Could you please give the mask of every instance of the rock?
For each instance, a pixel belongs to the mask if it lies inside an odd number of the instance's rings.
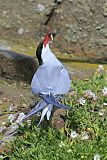
[[[63,128],[64,128],[65,125],[64,120],[60,117],[55,118],[55,116],[52,120],[52,127],[58,129],[59,130]]]
[[[62,0],[41,0],[43,1],[35,0],[29,0],[26,3],[25,0],[18,1],[16,0],[12,1],[11,4],[7,1],[5,1],[5,7],[3,0],[1,0],[0,7],[1,11],[0,18],[0,26],[1,40],[4,39],[10,43],[23,46],[28,47],[27,44],[31,44],[33,42],[38,44],[41,40],[50,25],[51,30],[56,29],[57,33],[54,43],[57,48],[63,53],[70,53],[72,58],[75,54],[76,59],[79,59],[78,55],[84,55],[85,59],[88,57],[91,62],[90,56],[91,52],[96,53],[94,58],[101,56],[103,57],[107,49],[105,43],[105,39],[104,42],[100,42],[100,39],[104,39],[107,37],[106,29],[107,23],[106,25],[107,11],[107,1],[97,0],[97,4],[95,1],[86,0],[80,1],[82,0],[70,0],[66,1]],[[90,44],[90,39],[94,38],[93,45]],[[3,46],[2,49],[6,49],[6,46]],[[47,27],[46,22],[50,23]],[[27,41],[29,43],[25,44],[27,43],[23,41]],[[98,39],[96,44],[96,38]],[[11,13],[12,6],[13,9]],[[33,40],[34,37],[35,42]]]
[[[3,16],[6,16],[7,15],[7,11],[5,10],[3,10]]]
[[[11,47],[3,43],[0,43],[0,50],[11,50]]]
[[[29,29],[25,28],[25,33],[29,33]],[[32,20],[28,21],[31,22],[32,22]]]
[[[62,3],[62,0],[56,0],[57,3]]]
[[[10,29],[11,27],[11,25],[6,23],[5,26],[6,29]]]
[[[64,127],[65,125],[64,120],[66,116],[66,111],[63,109],[58,109],[54,111],[51,122],[53,128],[60,129]]]
[[[103,13],[106,18],[107,15],[107,2],[105,2],[103,6]]]
[[[106,37],[107,37],[107,29],[101,29],[101,34]]]
[[[59,109],[55,110],[55,112],[53,113],[53,117],[61,116],[66,117],[66,110],[64,109]]]
[[[35,0],[29,0],[29,2],[35,2]]]
[[[70,3],[74,2],[72,1],[74,0],[69,0]]]
[[[40,13],[41,12],[45,10],[45,6],[42,4],[37,4],[37,9]]]
[[[62,9],[58,9],[54,11],[57,13],[60,14],[64,11]]]
[[[104,39],[100,39],[100,41],[103,46],[107,46],[107,39],[106,38]]]
[[[18,34],[20,34],[20,35],[24,33],[24,28],[22,27],[18,30]]]
[[[37,61],[35,61],[32,57],[17,53],[12,51],[0,50],[0,74],[1,72],[0,76],[5,77],[12,79],[25,81],[27,82],[31,82],[32,77],[35,72],[36,71],[38,66]]]

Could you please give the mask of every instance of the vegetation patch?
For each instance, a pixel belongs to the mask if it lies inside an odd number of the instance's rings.
[[[53,129],[45,120],[38,129],[36,126],[35,120],[30,123],[25,123],[24,126],[20,126],[15,140],[11,142],[11,150],[7,153],[2,153],[1,159],[18,160],[57,160],[93,160],[91,159],[98,160],[107,160],[107,73],[101,65],[100,65],[96,72],[90,79],[80,80],[73,80],[71,83],[72,92],[71,90],[62,102],[70,106],[71,110],[67,111],[67,117],[65,121],[65,127],[60,130]]]

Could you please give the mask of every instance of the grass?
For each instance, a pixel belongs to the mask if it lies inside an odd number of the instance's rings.
[[[107,87],[107,78],[105,73],[95,73],[90,79],[86,80],[76,80],[71,82],[71,87],[74,92],[69,93],[65,98],[63,102],[67,105],[71,106],[71,110],[67,111],[67,117],[65,121],[65,127],[60,130],[53,129],[50,125],[45,125],[41,124],[40,128],[37,128],[35,122],[32,122],[32,125],[30,127],[26,126],[23,128],[19,128],[18,134],[14,141],[11,144],[11,150],[8,154],[3,154],[4,157],[11,160],[90,160],[94,159],[95,154],[100,154],[100,160],[107,160],[107,107],[102,103],[107,103],[107,97],[102,94],[102,90],[105,86]],[[91,90],[97,96],[97,100],[95,100],[91,97],[85,96],[85,104],[81,105],[78,100],[80,97],[84,97],[84,90]],[[77,134],[75,138],[71,136],[71,131],[76,131]],[[89,138],[82,139],[82,134],[83,132],[87,134]],[[102,115],[98,112],[103,111]],[[99,160],[98,158],[94,160]]]

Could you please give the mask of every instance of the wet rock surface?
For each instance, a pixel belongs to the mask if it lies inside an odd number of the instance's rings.
[[[0,38],[2,42],[4,40],[12,45],[17,43],[18,44],[25,42],[24,45],[27,46],[27,42],[29,46],[33,44],[37,46],[43,37],[47,29],[50,28],[55,31],[57,35],[55,39],[55,47],[59,49],[63,53],[67,53],[73,55],[75,54],[76,57],[83,56],[88,57],[91,61],[93,57],[96,58],[101,58],[100,61],[101,63],[107,56],[107,33],[106,29],[107,23],[107,2],[104,0],[100,0],[96,1],[84,0],[83,1],[79,0],[75,1],[76,0],[63,1],[65,0],[26,0],[28,1],[22,0],[23,1],[17,0],[6,0],[4,5],[4,0],[0,0],[0,8],[1,12],[0,17],[0,33],[1,37]]]

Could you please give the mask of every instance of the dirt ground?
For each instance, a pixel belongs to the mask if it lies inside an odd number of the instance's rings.
[[[28,84],[24,84],[23,82],[19,84],[18,82],[12,81],[14,82],[4,79],[0,79],[0,127],[3,126],[8,119],[7,118],[10,113],[17,113],[25,108],[29,107],[30,103],[32,103],[32,95],[30,87]],[[12,107],[12,109],[9,108]]]

